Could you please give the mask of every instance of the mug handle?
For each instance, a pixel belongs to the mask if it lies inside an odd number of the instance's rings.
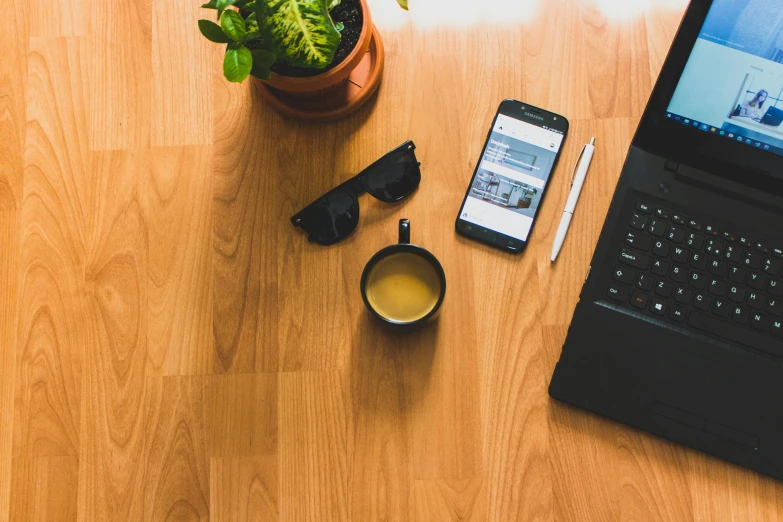
[[[399,244],[410,244],[410,219],[401,219],[399,223]]]

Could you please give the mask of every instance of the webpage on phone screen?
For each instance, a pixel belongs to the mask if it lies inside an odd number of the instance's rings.
[[[522,241],[527,240],[556,157],[564,139],[562,133],[517,120],[501,114],[497,118],[466,201],[460,215],[461,219]]]

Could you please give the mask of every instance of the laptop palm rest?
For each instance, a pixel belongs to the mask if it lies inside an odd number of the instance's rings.
[[[754,412],[759,411],[750,405],[766,401],[772,391],[765,389],[769,380],[760,375],[762,365],[750,358],[743,358],[708,343],[694,342],[685,349],[671,349],[665,367],[666,374],[655,396],[653,411],[659,415],[726,440],[752,448],[758,448],[760,443],[759,434],[764,431],[761,420]]]

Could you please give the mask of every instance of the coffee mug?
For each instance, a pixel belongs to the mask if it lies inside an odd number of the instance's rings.
[[[440,263],[434,255],[422,247],[410,244],[410,220],[402,219],[399,224],[399,243],[385,248],[374,255],[364,268],[361,280],[361,292],[365,304],[372,314],[384,322],[396,325],[412,325],[426,321],[436,315],[445,297],[446,287],[445,273]]]

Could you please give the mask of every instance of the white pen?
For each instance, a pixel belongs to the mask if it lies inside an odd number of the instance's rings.
[[[570,193],[556,234],[551,255],[552,263],[556,260],[565,240],[575,208],[581,193],[582,188],[594,154],[595,148],[595,137],[590,139],[590,143],[585,146],[575,167]]]

